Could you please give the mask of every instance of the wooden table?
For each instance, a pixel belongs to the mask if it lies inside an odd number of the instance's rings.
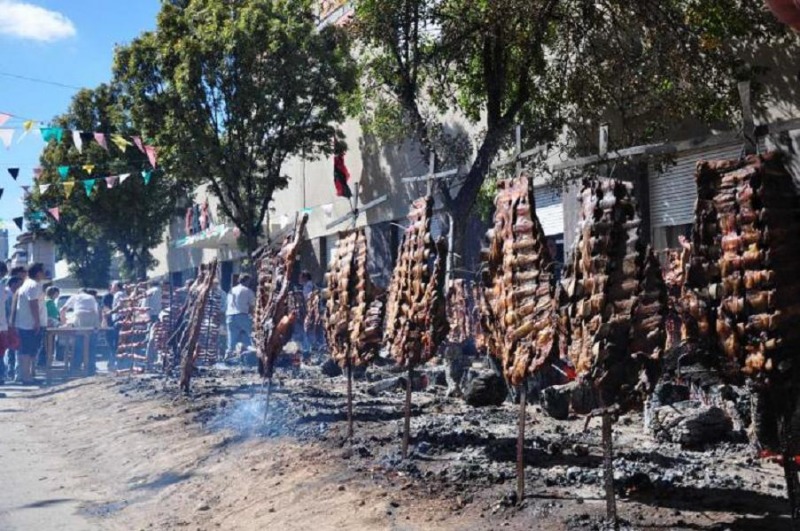
[[[58,328],[48,328],[45,332],[46,364],[46,383],[50,384],[52,380],[53,364],[55,353],[55,343],[56,337],[83,337],[83,377],[88,376],[89,370],[89,365],[90,343],[91,335],[98,331],[98,328],[68,327],[60,327]],[[70,366],[70,361],[65,359],[66,368]]]

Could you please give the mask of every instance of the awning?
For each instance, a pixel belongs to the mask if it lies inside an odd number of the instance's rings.
[[[236,247],[240,231],[236,227],[225,225],[216,225],[199,233],[177,240],[174,244],[174,248],[193,249],[211,249],[232,248]]]

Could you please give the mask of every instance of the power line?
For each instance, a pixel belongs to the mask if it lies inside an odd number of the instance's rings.
[[[86,88],[62,83],[61,82],[46,80],[38,78],[31,77],[0,71],[0,76],[22,80],[36,83],[45,84],[58,87],[63,88],[74,90],[80,90]]]

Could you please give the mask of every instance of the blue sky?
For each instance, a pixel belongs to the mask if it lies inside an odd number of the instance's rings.
[[[154,0],[0,0],[0,113],[9,113],[27,119],[47,121],[66,110],[75,89],[19,79],[11,76],[23,76],[78,87],[92,87],[109,80],[114,45],[128,42],[142,31],[153,29],[160,3]],[[0,142],[0,187],[4,189],[0,204],[0,216],[13,239],[18,232],[12,220],[23,213],[21,185],[29,185],[44,144],[37,130],[18,143],[22,131],[20,119],[13,119],[2,126],[19,128],[9,151]],[[8,167],[20,167],[20,173],[17,183],[10,177]]]

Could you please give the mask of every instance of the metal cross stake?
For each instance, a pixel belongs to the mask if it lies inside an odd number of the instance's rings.
[[[373,200],[363,204],[359,208],[360,194],[360,182],[356,182],[354,186],[355,188],[354,201],[351,205],[351,212],[337,219],[326,225],[326,229],[330,229],[348,220],[352,220],[352,226],[355,227],[359,215],[383,203],[388,199],[388,195],[385,194]]]

